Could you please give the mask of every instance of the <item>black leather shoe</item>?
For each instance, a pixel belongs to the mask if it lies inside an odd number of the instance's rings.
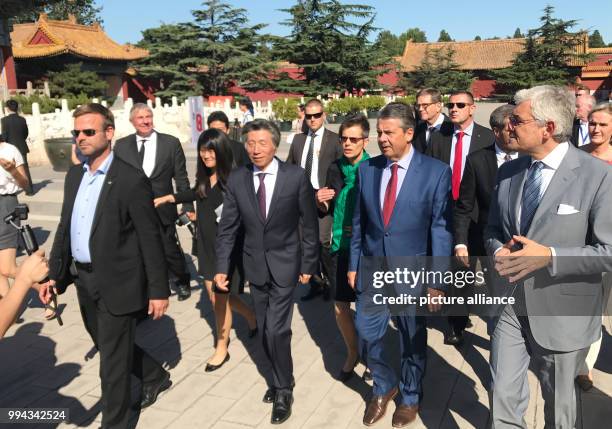
[[[364,372],[362,377],[364,381],[368,382],[373,380],[370,370],[366,368],[366,369]]]
[[[337,378],[339,381],[344,382],[348,381],[354,375],[355,375],[354,369],[357,365],[359,361],[359,358],[357,358],[354,363],[353,368],[349,371],[345,371],[341,369]]]
[[[228,360],[229,362],[230,356],[228,352],[225,357],[221,363],[216,365],[208,363],[207,363],[205,368],[205,372],[212,372],[220,368],[221,368]]]
[[[170,380],[170,372],[165,371],[163,376],[158,380],[154,382],[143,384],[142,389],[142,396],[141,401],[140,408],[143,409],[155,403],[157,398],[160,393],[166,390],[170,387],[172,383]]]
[[[280,424],[286,421],[291,415],[291,409],[293,401],[293,396],[291,392],[277,392],[274,402],[272,411],[271,422],[273,424]]]
[[[189,298],[190,298],[191,294],[190,286],[185,284],[177,284],[177,297],[178,301],[183,301]]]
[[[451,331],[445,336],[444,343],[448,345],[455,346],[460,346],[463,342],[463,331],[461,331],[457,333],[453,331]]]
[[[273,403],[276,395],[276,389],[273,387],[271,387],[267,389],[262,399],[263,402],[266,403]]]

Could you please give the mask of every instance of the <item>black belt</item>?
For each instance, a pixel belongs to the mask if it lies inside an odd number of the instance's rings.
[[[82,263],[75,261],[74,262],[75,267],[79,270],[82,270],[90,273],[93,271],[93,267],[91,263]]]
[[[13,194],[0,194],[0,196],[8,196],[15,197],[18,195],[15,193],[11,193]]]

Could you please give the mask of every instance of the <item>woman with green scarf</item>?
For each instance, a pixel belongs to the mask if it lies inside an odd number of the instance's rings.
[[[361,162],[369,158],[368,154],[364,149],[368,142],[369,128],[369,123],[366,117],[362,115],[356,115],[348,118],[342,123],[339,133],[343,151],[343,155],[331,165],[327,173],[326,186],[317,192],[317,205],[322,212],[333,212],[333,219],[331,253],[335,259],[336,271],[330,280],[335,286],[335,313],[337,324],[347,347],[347,357],[337,378],[344,382],[351,378],[359,359],[356,333],[351,305],[355,300],[355,291],[349,286],[347,277],[353,213],[355,202],[355,192],[358,167]]]

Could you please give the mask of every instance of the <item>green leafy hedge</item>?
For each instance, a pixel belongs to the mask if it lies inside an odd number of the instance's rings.
[[[272,102],[272,109],[276,120],[281,121],[291,121],[296,120],[298,116],[297,109],[300,102],[299,98],[278,98]]]

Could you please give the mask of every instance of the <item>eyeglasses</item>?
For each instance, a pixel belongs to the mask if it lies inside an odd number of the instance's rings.
[[[537,119],[523,120],[516,116],[512,115],[509,118],[509,124],[513,127],[515,128],[520,126],[526,124],[537,121]]]
[[[351,144],[356,144],[360,141],[364,139],[363,137],[355,137],[341,136],[340,139],[341,142],[344,143],[348,141],[350,141]]]
[[[428,108],[430,106],[437,103],[427,103],[415,104],[415,108],[418,110],[424,109],[422,110],[424,110]]]
[[[446,108],[451,109],[455,107],[455,105],[458,109],[462,109],[469,105],[471,105],[471,103],[466,103],[462,102],[456,103],[450,103],[450,102],[446,104]]]
[[[305,114],[305,118],[306,120],[317,119],[321,118],[323,114],[323,112],[317,112],[319,113],[309,114]]]
[[[91,129],[83,129],[81,130],[75,129],[70,131],[72,132],[71,133],[74,138],[76,138],[81,134],[79,133],[83,133],[85,136],[90,137],[94,136],[98,131],[99,130]]]

